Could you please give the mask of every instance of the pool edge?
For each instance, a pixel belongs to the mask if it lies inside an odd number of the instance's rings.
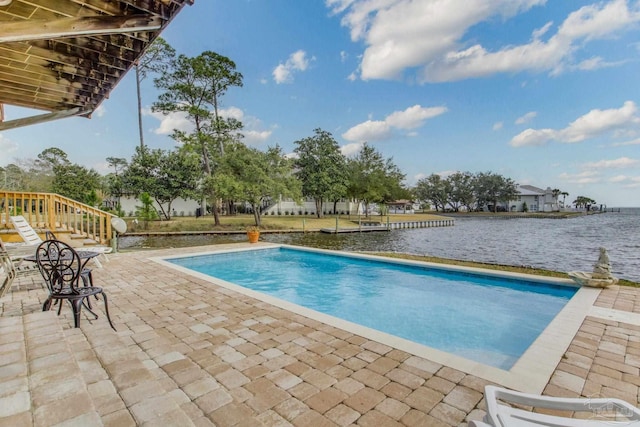
[[[337,251],[280,244],[261,243],[257,246],[232,248],[148,258],[153,261],[227,289],[240,293],[275,306],[383,344],[442,365],[447,366],[501,385],[524,392],[541,393],[577,332],[601,290],[592,288],[580,288],[570,280],[460,266],[449,266],[420,261],[391,259],[373,255],[351,252]],[[435,267],[439,269],[483,274],[496,277],[519,278],[540,283],[578,287],[578,292],[573,296],[519,359],[509,371],[487,365],[351,322],[292,303],[216,278],[177,265],[165,260],[205,255],[275,248],[279,247],[365,259],[412,265]]]

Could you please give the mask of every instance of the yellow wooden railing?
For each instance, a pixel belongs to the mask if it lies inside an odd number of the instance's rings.
[[[63,230],[82,235],[102,244],[110,244],[112,234],[111,219],[115,215],[57,194],[50,193],[28,192],[8,191],[0,190],[0,209],[2,221],[2,228],[7,229],[13,228],[8,216],[21,215],[36,229],[43,228],[55,231]]]

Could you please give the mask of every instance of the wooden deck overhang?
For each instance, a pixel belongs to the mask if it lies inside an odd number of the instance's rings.
[[[70,116],[89,116],[101,104],[153,41],[185,6],[193,4],[194,0],[0,0],[0,131]],[[6,121],[3,104],[42,110],[42,114]]]

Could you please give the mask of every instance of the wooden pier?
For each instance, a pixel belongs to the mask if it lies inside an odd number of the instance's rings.
[[[366,232],[383,231],[389,231],[397,229],[424,228],[453,226],[455,222],[453,219],[444,219],[440,220],[410,221],[396,222],[392,222],[385,224],[367,222],[358,227],[346,227],[324,228],[320,229],[321,232],[333,234]]]

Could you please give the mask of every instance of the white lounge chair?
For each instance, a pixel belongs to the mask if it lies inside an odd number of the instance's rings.
[[[24,243],[15,245],[7,246],[9,253],[15,258],[22,257],[35,254],[36,248],[44,241],[37,233],[22,215],[17,216],[10,216],[10,219],[15,229],[24,241]],[[106,254],[111,253],[113,249],[107,246],[91,246],[88,250],[101,253],[106,261],[108,261]],[[97,258],[94,258],[94,261],[99,268],[101,265]]]
[[[1,241],[0,242],[0,299],[8,292],[11,287],[14,280],[17,274],[15,266],[8,253],[5,249]]]
[[[620,399],[598,398],[557,398],[517,392],[493,386],[485,386],[485,397],[487,408],[487,414],[482,422],[470,420],[469,427],[537,427],[541,426],[556,427],[613,427],[617,426],[640,427],[640,410],[634,406]],[[544,414],[525,410],[510,406],[509,404],[523,405],[537,408],[586,413],[582,418],[570,418]]]

